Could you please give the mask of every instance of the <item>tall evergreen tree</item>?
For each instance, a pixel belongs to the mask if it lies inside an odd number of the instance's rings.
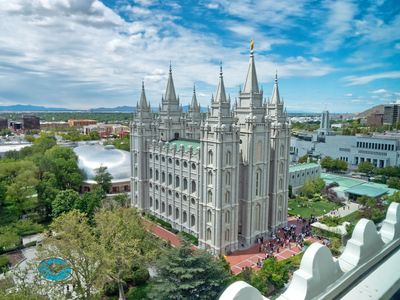
[[[94,179],[97,183],[103,190],[106,193],[108,193],[111,187],[111,181],[113,178],[111,174],[107,171],[107,167],[101,166],[96,171],[96,175],[94,178]]]

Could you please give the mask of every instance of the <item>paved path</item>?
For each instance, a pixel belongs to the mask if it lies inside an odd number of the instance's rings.
[[[324,215],[328,216],[332,216],[343,217],[348,215],[360,209],[360,205],[356,203],[352,202],[348,201],[350,202],[345,202],[345,205],[341,207],[326,214]]]

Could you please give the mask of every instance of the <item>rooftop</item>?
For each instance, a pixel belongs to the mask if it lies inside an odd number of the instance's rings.
[[[169,142],[172,145],[176,145],[179,150],[180,145],[183,145],[186,152],[187,151],[189,150],[189,147],[192,147],[194,151],[195,150],[199,147],[200,147],[200,141],[194,140],[187,140],[180,139],[176,140],[173,140]]]
[[[319,164],[315,163],[301,163],[303,164],[299,164],[291,165],[289,167],[289,172],[293,172],[305,170],[312,168],[319,167]]]

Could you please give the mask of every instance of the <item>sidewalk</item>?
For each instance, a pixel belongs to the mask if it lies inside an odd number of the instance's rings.
[[[348,215],[354,212],[359,210],[360,206],[359,204],[352,202],[348,201],[350,202],[345,202],[345,205],[335,210],[329,212],[324,215],[324,216],[328,216],[343,217]]]

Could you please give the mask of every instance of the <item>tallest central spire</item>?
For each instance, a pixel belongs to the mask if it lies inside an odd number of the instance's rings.
[[[249,66],[243,91],[245,93],[259,93],[259,90],[257,77],[255,65],[254,60],[254,49],[253,51],[254,45],[254,41],[252,40],[250,44],[250,57]]]
[[[174,85],[172,75],[172,68],[170,63],[169,70],[169,74],[167,86],[165,96],[165,101],[169,102],[173,102],[177,101]]]

